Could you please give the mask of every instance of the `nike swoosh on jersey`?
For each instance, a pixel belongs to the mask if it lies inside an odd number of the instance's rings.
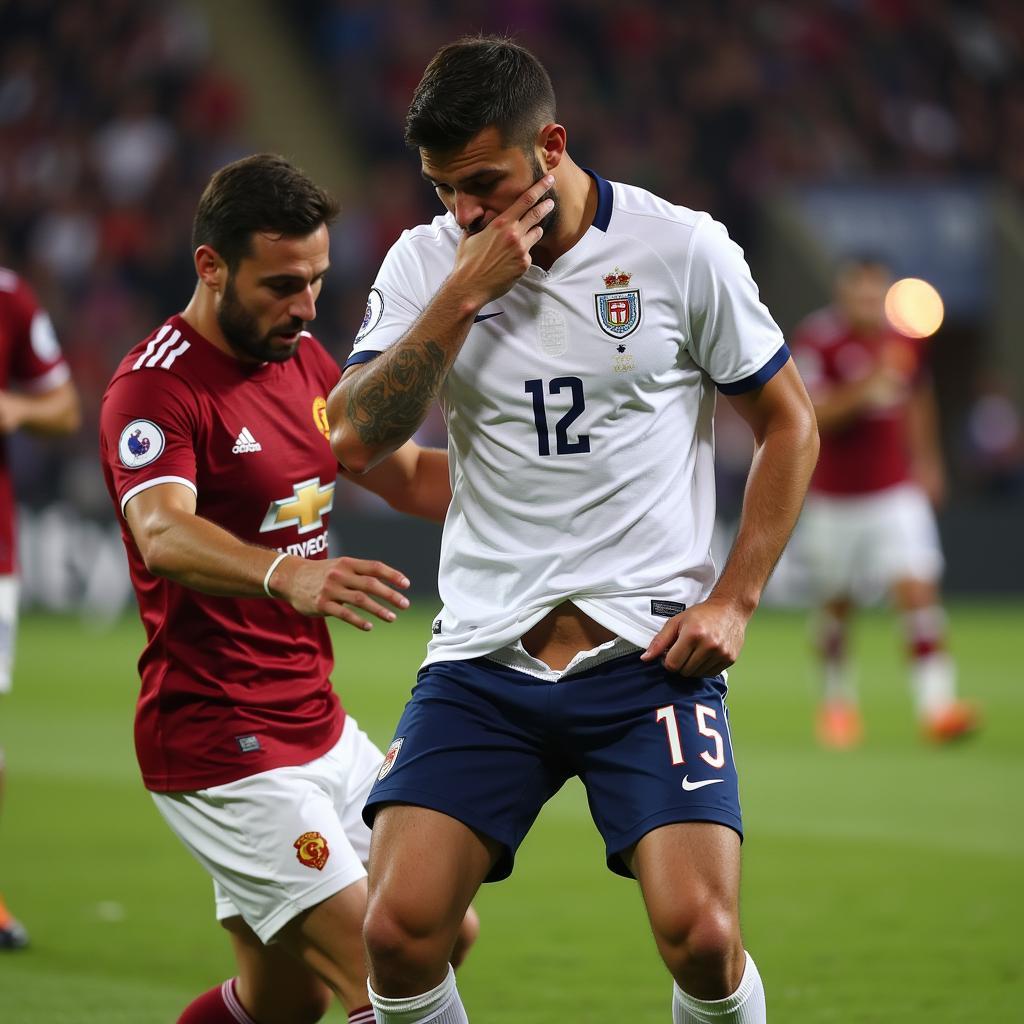
[[[690,782],[688,776],[684,776],[681,784],[684,791],[693,791],[711,785],[724,782],[725,780],[721,778]]]
[[[492,313],[476,315],[474,319],[474,323],[478,323],[503,314],[504,310]]]

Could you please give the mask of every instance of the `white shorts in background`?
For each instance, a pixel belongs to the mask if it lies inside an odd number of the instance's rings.
[[[347,716],[339,742],[324,756],[301,766],[281,767],[209,789],[180,793],[152,793],[156,806],[177,836],[213,878],[217,920],[240,915],[265,944],[295,916],[366,876],[370,834],[360,814],[384,757],[353,718]]]
[[[0,695],[11,691],[13,677],[13,667],[18,611],[18,579],[12,575],[2,575],[0,579]]]
[[[922,490],[914,484],[903,484],[870,495],[850,497],[809,493],[801,519],[800,535],[809,571],[812,592],[822,601],[847,595],[865,603],[883,598],[895,582],[904,579],[935,581],[941,576],[944,564],[936,522],[930,503]]]

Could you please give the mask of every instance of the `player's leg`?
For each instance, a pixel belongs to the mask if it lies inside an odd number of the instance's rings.
[[[410,1024],[427,1019],[438,1024],[459,1024],[467,1020],[455,983],[451,961],[461,925],[476,891],[504,852],[502,846],[451,817],[428,808],[391,803],[379,809],[374,822],[369,881],[369,895],[364,934],[370,969],[370,998],[384,1024]]]
[[[956,668],[947,646],[946,616],[941,604],[937,583],[931,580],[906,577],[896,581],[892,588],[893,601],[902,614],[915,708],[924,735],[933,741],[942,742],[967,736],[978,727],[978,716],[974,707],[956,697]]]
[[[318,977],[337,994],[347,1011],[368,1009],[365,963],[360,931],[366,902],[365,871],[362,859],[349,841],[338,812],[335,788],[348,785],[342,769],[349,761],[337,751],[346,746],[345,732],[333,751],[305,765],[277,769],[198,792],[153,795],[155,803],[169,825],[214,880],[219,921],[242,918],[259,942],[277,948],[267,961],[248,958],[249,972],[240,959],[241,991],[234,994],[239,1004],[261,1023],[270,1013],[257,1014],[244,1000],[274,987],[258,983],[258,965],[264,962],[271,971],[282,956],[290,955],[303,976]],[[282,991],[282,1019],[305,1019],[314,1003],[307,986]],[[344,731],[350,734],[357,728],[353,720]]]
[[[13,575],[0,576],[0,697],[11,690],[17,616],[18,594],[17,580]],[[12,917],[0,895],[0,951],[20,949],[28,945],[28,935],[23,925]],[[0,743],[0,812],[2,808],[6,779],[5,753]]]
[[[628,655],[558,684],[558,697],[571,722],[561,740],[579,766],[594,820],[605,841],[610,869],[640,882],[657,946],[676,983],[673,1011],[677,1024],[714,1020],[718,1024],[753,1024],[764,1021],[764,996],[756,971],[743,949],[738,914],[741,821],[737,778],[725,700],[727,688],[723,677],[686,678]]]
[[[893,602],[902,614],[915,707],[923,733],[928,738],[940,742],[965,736],[977,727],[977,715],[973,707],[956,699],[956,668],[947,647],[945,614],[941,605],[939,583],[944,565],[937,525],[928,499],[918,487],[907,485],[892,490],[886,497],[884,512],[885,533],[877,548],[879,558],[888,571],[887,582]]]
[[[739,919],[740,840],[735,830],[715,823],[689,822],[663,826],[646,834],[623,858],[639,881],[657,947],[674,980],[672,1012],[675,1024],[762,1024],[766,1019],[764,988],[753,961],[743,948]]]
[[[544,802],[567,778],[563,765],[549,763],[544,753],[544,716],[550,685],[483,659],[469,661],[436,663],[422,670],[362,815],[374,824],[369,869],[369,897],[364,933],[370,965],[370,995],[380,1023],[387,1024],[460,1024],[466,1020],[451,966],[460,923],[480,883],[508,876],[515,852]]]
[[[817,723],[818,740],[824,745],[836,749],[846,749],[856,746],[862,738],[862,725],[858,702],[858,697],[851,670],[848,648],[849,631],[854,609],[853,600],[844,595],[826,598],[820,606],[813,623],[815,649],[820,667],[821,695]]]
[[[282,946],[264,944],[238,915],[221,920],[221,924],[229,933],[238,969],[237,975],[194,1000],[179,1018],[178,1024],[313,1024],[322,1018],[330,1006],[332,992],[327,985]],[[373,1015],[357,1018],[360,1024],[370,1024]]]
[[[801,520],[799,537],[805,554],[815,610],[811,618],[812,642],[818,667],[820,694],[817,716],[817,736],[823,745],[840,749],[855,746],[861,739],[862,729],[856,690],[849,657],[848,638],[853,609],[851,590],[857,571],[858,551],[863,542],[861,535],[862,525],[843,500],[813,494],[808,500]]]

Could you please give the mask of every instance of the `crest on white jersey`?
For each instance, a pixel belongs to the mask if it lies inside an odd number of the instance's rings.
[[[363,319],[355,340],[358,342],[374,329],[380,321],[384,310],[384,303],[383,294],[376,288],[372,288],[369,294]]]
[[[165,437],[162,430],[153,422],[143,419],[137,419],[128,424],[121,433],[118,446],[119,456],[123,465],[130,469],[140,468],[154,461],[163,452],[165,445]]]
[[[595,294],[596,312],[599,325],[604,332],[614,338],[623,338],[634,332],[639,325],[641,316],[640,289],[627,290]]]

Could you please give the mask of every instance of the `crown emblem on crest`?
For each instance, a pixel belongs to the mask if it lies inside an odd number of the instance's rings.
[[[607,289],[618,288],[624,288],[628,286],[632,275],[623,271],[617,267],[612,272],[604,276],[604,284]]]

